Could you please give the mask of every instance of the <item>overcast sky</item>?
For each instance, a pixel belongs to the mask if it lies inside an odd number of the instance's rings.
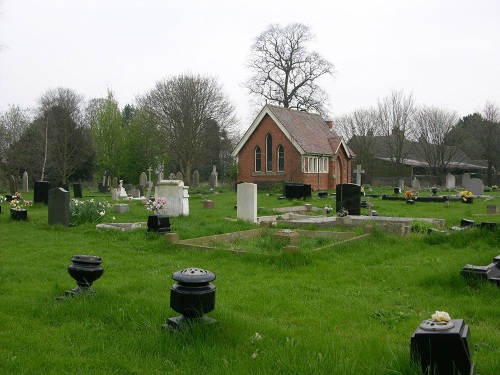
[[[330,96],[332,117],[346,114],[358,108],[369,108],[395,88],[413,94],[418,104],[432,105],[456,111],[460,117],[478,111],[488,101],[500,106],[500,0],[287,0],[246,0],[0,0],[0,98],[0,111],[5,111],[8,104],[35,107],[39,98],[46,90],[58,87],[70,88],[88,99],[106,96],[108,88],[113,91],[121,107],[153,88],[156,82],[174,75],[190,73],[216,77],[235,106],[243,131],[251,124],[254,112],[249,109],[248,97],[241,85],[250,74],[245,65],[254,39],[272,23],[284,25],[298,22],[309,26],[317,39],[311,47],[334,64],[337,72],[334,78],[323,79],[320,84]]]

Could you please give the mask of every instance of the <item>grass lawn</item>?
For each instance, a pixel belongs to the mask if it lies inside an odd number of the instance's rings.
[[[500,289],[490,284],[470,285],[458,274],[465,264],[488,265],[499,254],[500,232],[475,229],[430,234],[412,233],[404,239],[375,228],[369,236],[314,252],[292,254],[275,249],[270,240],[241,242],[249,254],[235,254],[224,250],[194,251],[167,243],[160,237],[146,238],[144,229],[127,232],[95,229],[95,223],[67,228],[47,225],[47,206],[39,204],[29,208],[27,222],[18,222],[10,220],[8,203],[2,203],[0,222],[0,374],[183,374],[196,372],[207,374],[418,374],[419,369],[410,363],[410,338],[421,322],[437,310],[446,311],[455,319],[463,319],[470,328],[477,374],[500,374],[500,316],[498,304]],[[219,321],[217,325],[193,327],[173,333],[161,329],[167,318],[179,315],[168,306],[172,272],[189,267],[200,267],[216,273],[216,309],[207,315]],[[257,228],[253,224],[236,221],[236,193],[226,190],[213,194],[191,191],[189,217],[171,218],[172,231],[186,239]],[[459,225],[461,219],[500,222],[500,215],[486,215],[486,204],[500,204],[500,194],[491,191],[489,200],[476,198],[473,204],[417,203],[413,205],[373,198],[374,209],[382,216],[432,217],[446,219],[447,228]],[[77,285],[66,271],[74,254],[99,255],[103,261],[104,275],[94,283],[94,295],[58,301],[54,298]],[[270,214],[272,208],[310,203],[319,208],[334,203],[334,198],[289,201],[259,191],[259,216]],[[110,211],[102,218],[104,222],[145,222],[149,214],[139,202],[130,202],[130,213],[117,215]],[[94,191],[84,191],[85,199],[110,199]],[[256,255],[254,249],[270,245],[272,256]],[[215,209],[202,209],[204,198],[215,201]],[[389,194],[391,189],[376,191]]]

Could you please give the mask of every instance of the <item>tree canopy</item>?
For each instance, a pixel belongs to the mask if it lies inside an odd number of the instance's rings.
[[[327,112],[326,105],[328,97],[326,93],[318,84],[318,79],[325,75],[334,76],[334,65],[323,57],[317,52],[308,50],[305,46],[315,38],[309,28],[303,24],[295,23],[283,27],[277,24],[271,25],[257,37],[251,48],[248,66],[252,73],[244,85],[256,99],[259,106],[268,103],[273,103],[284,107],[316,112],[325,116]]]

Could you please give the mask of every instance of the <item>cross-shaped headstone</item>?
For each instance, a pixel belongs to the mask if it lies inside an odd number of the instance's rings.
[[[151,173],[153,170],[150,165],[148,169],[147,168],[148,174],[148,181],[151,181]]]
[[[362,169],[361,165],[358,164],[355,171],[354,172],[356,175],[356,183],[357,185],[361,185],[361,174],[366,172]]]

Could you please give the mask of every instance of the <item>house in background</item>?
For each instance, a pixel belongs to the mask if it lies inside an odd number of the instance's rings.
[[[352,162],[354,155],[342,138],[332,130],[332,121],[325,121],[320,115],[266,104],[234,149],[232,156],[236,158],[238,165],[238,180],[258,184],[266,184],[274,182],[290,182],[310,184],[313,190],[320,190],[333,189],[338,184],[351,182]]]

